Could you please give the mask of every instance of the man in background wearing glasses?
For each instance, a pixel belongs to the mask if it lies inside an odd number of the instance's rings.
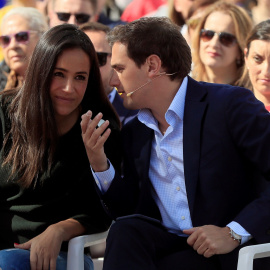
[[[100,69],[102,79],[104,88],[112,104],[117,112],[121,122],[122,126],[132,119],[132,118],[136,116],[139,110],[132,110],[126,109],[123,105],[123,101],[117,91],[114,87],[110,85],[110,80],[112,76],[113,72],[110,61],[111,61],[111,48],[106,38],[107,34],[111,29],[107,26],[97,22],[89,22],[83,25],[79,28],[86,33],[91,40],[94,46],[97,53]]]
[[[78,25],[88,22],[95,22],[97,21],[103,24],[107,25],[111,28],[119,24],[124,24],[125,22],[118,20],[116,21],[112,20],[108,17],[101,11],[104,6],[105,2],[99,2],[99,0],[48,0],[51,1],[51,8],[48,15],[49,17],[49,23],[50,27],[52,27],[60,24],[67,23]]]
[[[50,27],[65,23],[80,25],[87,22],[96,20],[97,0],[52,0],[52,8],[49,12],[49,21]]]

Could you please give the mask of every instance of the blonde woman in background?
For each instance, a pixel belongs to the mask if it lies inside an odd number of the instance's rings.
[[[206,12],[199,25],[194,36],[193,51],[193,55],[194,67],[191,76],[197,80],[215,83],[227,84],[245,86],[247,79],[242,77],[244,69],[244,54],[245,40],[252,27],[252,21],[247,12],[241,7],[225,2],[218,2],[212,6]]]

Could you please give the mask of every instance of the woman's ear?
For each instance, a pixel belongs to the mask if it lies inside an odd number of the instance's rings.
[[[162,62],[161,61],[161,60],[157,55],[153,54],[149,56],[146,61],[147,62],[149,77],[151,78],[157,75],[159,75],[161,67]]]
[[[248,49],[246,47],[244,50],[244,57],[246,58],[247,57]]]

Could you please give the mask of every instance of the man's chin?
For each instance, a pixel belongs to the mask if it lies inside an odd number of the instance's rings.
[[[123,100],[123,106],[127,109],[132,110],[136,110],[138,109],[136,105],[137,104],[133,104],[135,103],[127,97],[126,96]]]

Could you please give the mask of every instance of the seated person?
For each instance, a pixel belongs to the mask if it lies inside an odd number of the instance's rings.
[[[107,120],[101,125],[107,128],[104,136],[111,134],[111,139],[106,142],[105,150],[112,160],[113,165],[120,168],[119,133],[119,120],[105,93],[101,81],[98,63],[93,45],[86,34],[79,30],[74,25],[66,24],[51,28],[43,35],[37,44],[30,62],[23,87],[4,91],[0,94],[0,133],[1,149],[0,178],[0,269],[41,269],[66,270],[67,258],[67,241],[78,235],[96,233],[107,229],[112,221],[105,212],[92,181],[92,175],[82,138],[80,125],[81,115],[85,113],[90,109],[96,114],[102,110],[102,117]],[[90,256],[84,256],[86,270],[93,270],[93,264]]]
[[[82,115],[82,135],[93,173],[103,201],[108,211],[116,221],[112,225],[109,232],[104,260],[104,270],[174,270],[178,269],[201,270],[236,270],[239,248],[248,245],[270,242],[270,184],[264,189],[260,189],[261,179],[255,176],[260,175],[270,182],[270,161],[268,157],[270,150],[270,116],[262,103],[258,101],[250,90],[226,84],[216,84],[196,81],[188,76],[191,68],[191,49],[177,27],[167,18],[147,17],[114,28],[108,35],[108,40],[112,48],[111,64],[114,70],[111,82],[122,95],[125,107],[131,109],[140,109],[138,116],[125,125],[121,130],[123,150],[123,177],[109,161],[102,145],[107,139],[106,126],[96,128],[101,116],[92,117],[91,113]],[[254,261],[254,270],[269,270],[269,258]]]

